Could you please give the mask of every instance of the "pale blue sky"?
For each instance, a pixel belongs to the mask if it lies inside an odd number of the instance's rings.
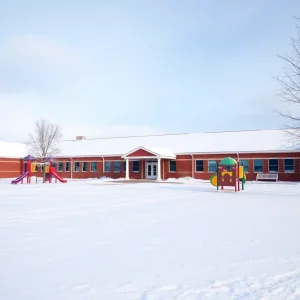
[[[0,121],[0,140],[24,140],[37,118],[44,117],[63,126],[66,137],[78,135],[96,136],[126,134],[144,134],[160,132],[192,132],[272,128],[280,128],[284,122],[272,111],[281,104],[275,96],[277,85],[272,76],[282,72],[283,63],[275,56],[279,53],[290,51],[288,39],[296,33],[294,15],[300,15],[300,0],[282,1],[270,0],[238,1],[200,1],[95,1],[57,1],[17,0],[3,2],[0,7],[0,97],[1,107],[7,109]]]

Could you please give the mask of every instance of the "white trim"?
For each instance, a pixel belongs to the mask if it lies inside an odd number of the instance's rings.
[[[81,172],[84,172],[84,173],[87,172],[88,172],[88,166],[88,162],[84,161],[80,162],[82,163],[81,166]],[[84,163],[86,163],[87,165],[87,170],[85,171],[83,169]]]
[[[206,160],[202,159],[196,159],[194,161],[195,173],[205,173],[204,168],[204,161]],[[203,161],[203,171],[197,171],[197,162],[198,160],[201,161]]]
[[[195,173],[194,162],[194,158],[193,154],[191,154],[192,160],[191,158],[192,162],[191,166],[192,164],[192,178],[195,178]]]
[[[139,160],[152,159],[156,160],[157,158],[157,156],[135,156],[133,157],[127,157],[125,158],[132,161],[135,160],[133,161]]]
[[[208,162],[207,173],[213,173],[217,172],[217,170],[213,171],[210,171],[209,168],[209,162]],[[215,161],[216,163],[216,167],[218,163],[218,159],[209,159],[208,161]]]
[[[104,171],[102,172],[105,173],[111,173],[112,172],[111,167],[111,161],[105,161],[103,164]],[[110,170],[108,171],[105,170],[105,164],[106,162],[110,164]]]
[[[60,173],[64,172],[64,168],[65,162],[59,161],[58,160],[57,165],[56,171],[59,173]],[[62,171],[59,170],[59,164],[62,164]]]
[[[75,158],[90,158],[94,157],[98,158],[105,157],[120,157],[124,159],[125,159],[125,155],[123,154],[101,154],[97,155],[68,155],[56,156],[56,159],[69,159],[70,157]],[[269,153],[276,154],[296,153],[300,154],[300,150],[296,149],[294,150],[278,150],[256,151],[238,151],[239,155],[242,154],[271,154]],[[193,152],[174,152],[174,156],[195,155],[221,155],[225,154],[232,155],[236,155],[237,151],[207,152],[195,152],[191,151]],[[9,157],[5,156],[7,157],[0,157],[3,158],[20,159],[24,159],[20,157]],[[162,158],[173,159],[175,158],[173,157],[161,156]],[[151,151],[147,150],[145,151],[149,152]]]
[[[160,181],[161,181],[161,157],[158,157],[157,168],[156,170],[157,174],[157,179],[155,180]],[[176,163],[176,160],[175,161]]]
[[[5,159],[11,159],[24,160],[22,159],[26,156],[22,157],[19,157],[15,156],[17,157],[11,156],[13,157],[7,156],[1,156],[0,156],[2,160],[2,158]],[[8,172],[10,172],[9,170]]]
[[[154,155],[152,156],[139,156],[136,158],[143,159],[148,159],[149,157],[154,158],[152,157],[159,158],[157,157],[171,159],[176,159],[176,155],[171,155],[173,156],[168,155],[165,155],[161,153],[155,152],[154,151],[142,146],[140,146],[134,149],[129,152],[128,152],[121,156],[123,158],[127,158],[131,159],[134,157],[129,157],[127,156],[139,150],[143,150],[149,153]]]
[[[152,162],[147,162],[146,160],[145,165],[145,179],[152,180],[158,180],[158,161]],[[156,165],[156,176],[149,176],[148,173],[148,168],[149,164],[151,167],[151,175],[153,172],[153,167],[154,169],[153,165]]]
[[[174,160],[169,160],[168,163],[169,166],[168,171],[170,173],[176,173],[177,171],[177,166],[176,159],[172,159]],[[175,161],[175,166],[176,170],[175,171],[171,171],[170,169],[170,165],[171,161]]]
[[[76,173],[80,172],[80,161],[73,161],[74,167],[73,172],[76,172]],[[77,171],[75,169],[75,164],[78,163],[79,163],[79,170]]]
[[[113,165],[112,163],[113,167],[113,171],[111,172],[116,173],[121,173],[121,161],[113,161]],[[119,171],[116,171],[114,167],[115,162],[116,163],[120,163],[119,167]]]
[[[90,172],[94,173],[97,172],[97,161],[92,161],[88,162],[90,163]],[[95,163],[96,165],[96,169],[94,172],[92,169],[92,163]]]
[[[126,174],[125,176],[126,180],[130,180],[130,175],[129,177],[130,172],[129,168],[130,166],[129,161],[130,160],[126,159],[126,168],[125,173],[126,171],[125,175]]]
[[[283,162],[283,173],[290,174],[295,173],[296,159],[294,158],[284,157],[286,158],[282,158]],[[293,170],[285,170],[285,160],[288,159],[293,160]]]
[[[279,173],[279,169],[280,165],[279,162],[279,158],[269,158],[267,159],[268,167],[268,173]],[[270,168],[270,161],[271,159],[276,160],[277,160],[278,164],[277,165],[277,171],[271,171]]]
[[[151,154],[153,154],[153,156],[157,156],[158,154],[152,151],[145,148],[145,147],[140,146],[128,152],[121,156],[123,158],[127,157],[130,158],[127,156],[139,150],[143,150]]]
[[[66,159],[71,157],[74,158],[90,158],[97,157],[95,158],[110,157],[121,157],[121,159],[123,154],[99,154],[97,155],[69,155],[57,156],[54,158],[58,159],[62,159],[60,158]]]
[[[132,166],[131,171],[133,173],[140,173],[141,171],[141,162],[140,164],[141,161],[137,159],[133,159],[132,161],[136,161],[139,162],[139,170],[138,171],[134,171],[133,168],[133,163],[130,165]],[[127,164],[126,167],[127,169]]]
[[[294,149],[296,150],[264,150],[246,151],[223,151],[217,152],[219,151],[211,152],[212,151],[206,152],[174,152],[175,155],[192,155],[190,154],[197,155],[202,155],[213,154],[217,155],[224,154],[231,154],[236,155],[237,153],[242,154],[257,154],[255,153],[262,154],[268,154],[273,153],[277,154],[284,153],[300,153],[300,150],[298,149]]]
[[[253,173],[256,174],[263,173],[264,171],[264,160],[267,158],[253,158]],[[263,162],[262,167],[262,171],[260,171],[256,172],[255,169],[255,160],[262,160]]]

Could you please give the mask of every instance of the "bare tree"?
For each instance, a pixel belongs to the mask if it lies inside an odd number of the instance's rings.
[[[282,111],[276,110],[279,115],[287,119],[288,123],[285,124],[285,128],[289,134],[293,137],[296,143],[300,143],[300,115],[299,111],[300,107],[300,27],[297,26],[297,34],[295,37],[291,37],[291,54],[278,55],[280,59],[282,59],[286,65],[282,76],[274,78],[280,83],[280,89],[278,90],[278,94],[283,100],[286,104],[292,106],[292,112],[288,111]],[[297,20],[300,21],[300,18],[293,17]]]
[[[30,148],[31,154],[41,159],[59,154],[60,150],[58,146],[58,142],[62,137],[62,131],[60,126],[56,124],[51,123],[48,121],[43,119],[36,121],[35,126],[34,133],[29,134],[29,138],[27,143]]]

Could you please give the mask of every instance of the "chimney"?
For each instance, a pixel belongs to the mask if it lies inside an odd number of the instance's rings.
[[[76,140],[84,140],[87,138],[84,136],[76,136]]]

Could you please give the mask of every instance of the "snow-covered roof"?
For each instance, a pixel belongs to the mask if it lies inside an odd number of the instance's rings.
[[[173,157],[174,155],[192,153],[248,153],[255,152],[259,153],[264,152],[279,152],[300,151],[299,142],[295,142],[284,130],[250,130],[248,131],[240,131],[222,132],[159,135],[128,137],[106,138],[67,141],[62,141],[59,146],[61,150],[60,157],[115,156],[122,156],[139,147],[143,148],[166,157]],[[13,157],[22,158],[28,154],[30,154],[25,144],[20,143],[0,142],[0,157]]]
[[[293,145],[290,138],[286,132],[282,130],[253,130],[251,131],[239,131],[208,133],[174,134],[130,137],[89,139],[83,140],[65,141],[60,143],[61,152],[60,156],[117,156],[121,156],[140,146],[155,152],[160,150],[155,150],[156,148],[161,149],[169,154],[198,153],[216,153],[267,152],[300,151],[300,149]]]
[[[6,142],[1,142],[0,140],[0,157],[5,158],[21,158],[25,156],[26,154],[26,148],[25,144],[20,143]]]

